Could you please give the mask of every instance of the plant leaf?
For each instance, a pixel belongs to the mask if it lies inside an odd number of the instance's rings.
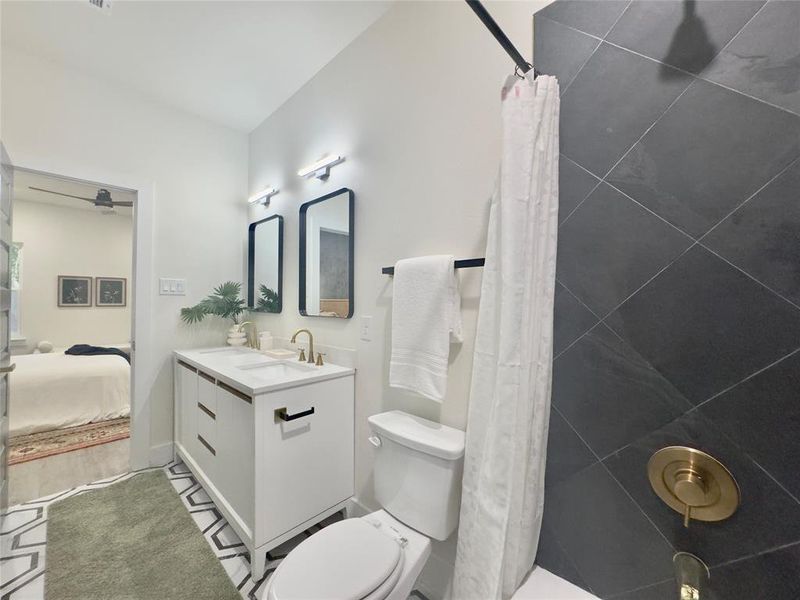
[[[200,304],[194,306],[181,308],[180,316],[183,321],[188,324],[192,324],[200,322],[204,319],[207,314],[206,309]]]

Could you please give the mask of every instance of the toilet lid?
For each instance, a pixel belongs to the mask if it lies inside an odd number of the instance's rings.
[[[387,535],[381,533],[372,525],[361,519],[354,518],[344,520],[324,528],[301,543],[284,559],[274,574],[269,595],[273,600],[306,600],[317,599],[362,600],[385,582],[388,577],[394,573],[401,556],[401,549],[397,541]]]

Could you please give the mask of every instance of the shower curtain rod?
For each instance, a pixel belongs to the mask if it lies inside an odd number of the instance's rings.
[[[533,69],[535,79],[540,74],[531,63],[527,62],[483,5],[479,0],[466,0],[467,3],[512,59],[515,63],[517,67],[523,74]]]
[[[485,258],[473,258],[471,259],[463,259],[454,261],[454,268],[457,269],[462,268],[481,267],[485,265]],[[381,273],[388,275],[394,275],[394,267],[383,267]]]

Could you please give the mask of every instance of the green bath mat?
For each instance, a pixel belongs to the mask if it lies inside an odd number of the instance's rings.
[[[45,599],[51,600],[238,600],[240,596],[163,471],[159,470],[141,474],[119,483],[57,502],[48,508],[45,584]]]

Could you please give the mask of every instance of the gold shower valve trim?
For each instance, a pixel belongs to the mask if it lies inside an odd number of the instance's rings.
[[[719,521],[730,517],[736,510],[740,502],[740,490],[733,476],[723,464],[708,454],[697,449],[680,446],[670,446],[657,451],[651,458],[648,464],[648,476],[654,491],[665,503],[684,517],[684,526],[687,528],[691,519],[706,521]]]

